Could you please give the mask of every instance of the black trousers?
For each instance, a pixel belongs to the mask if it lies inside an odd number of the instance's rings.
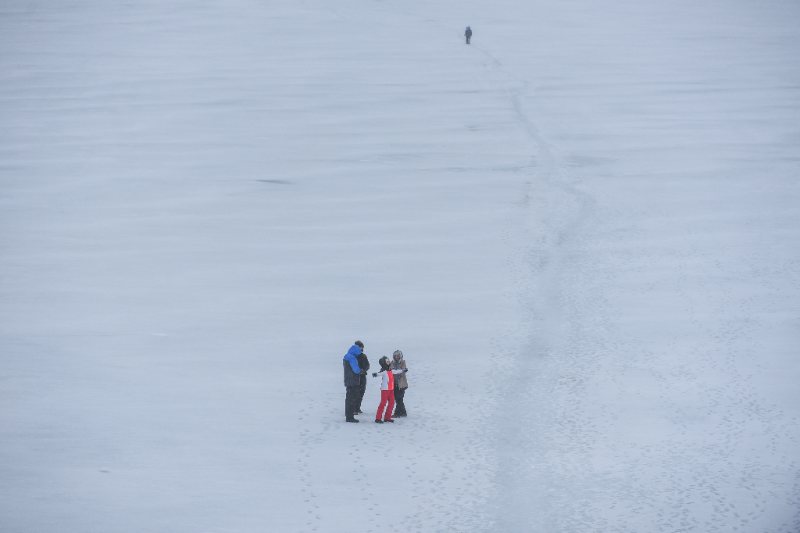
[[[345,411],[346,419],[353,419],[356,411],[356,404],[358,397],[360,385],[346,387]]]
[[[468,36],[467,38],[466,36],[466,44],[470,44],[470,38],[472,38]]]
[[[361,375],[361,383],[358,389],[358,394],[354,411],[354,413],[361,411],[361,407],[363,398],[366,390],[367,384],[367,379],[365,375]]]
[[[403,415],[407,415],[406,409],[404,403],[404,396],[406,389],[394,388],[395,408],[395,416]]]

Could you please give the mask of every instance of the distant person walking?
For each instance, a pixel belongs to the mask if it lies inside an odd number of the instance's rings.
[[[406,409],[404,403],[404,395],[408,386],[408,382],[405,373],[395,375],[394,384],[394,389],[395,409],[393,417],[406,417],[407,415]],[[396,350],[393,354],[393,358],[391,365],[393,370],[402,370],[407,368],[402,351]]]
[[[395,370],[391,369],[391,363],[388,357],[382,357],[379,361],[381,368],[382,377],[381,388],[381,401],[376,416],[375,423],[385,423],[395,422],[392,419],[392,413],[394,406],[394,385],[395,375],[406,373],[409,369]],[[377,377],[378,373],[373,373],[373,377]]]
[[[344,378],[344,385],[346,388],[345,408],[346,422],[359,423],[354,417],[362,377],[360,368],[358,362],[357,356],[363,352],[363,343],[360,341],[356,341],[343,358]]]
[[[467,26],[465,31],[466,43],[467,44],[469,45],[471,40],[472,32],[471,28],[468,26]]]
[[[367,385],[367,373],[370,367],[370,364],[366,355],[363,351],[363,344],[362,346],[362,352],[356,356],[360,370],[360,382],[354,415],[362,414],[363,412],[361,408],[363,397],[365,393]]]

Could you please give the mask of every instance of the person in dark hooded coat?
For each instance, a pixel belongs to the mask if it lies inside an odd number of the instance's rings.
[[[363,412],[361,409],[362,402],[367,386],[367,373],[370,367],[370,364],[366,354],[363,351],[363,346],[362,348],[362,352],[356,356],[361,371],[360,382],[354,415],[362,414]]]
[[[472,31],[470,27],[468,25],[465,31],[466,43],[466,44],[470,44],[471,37],[472,35]]]

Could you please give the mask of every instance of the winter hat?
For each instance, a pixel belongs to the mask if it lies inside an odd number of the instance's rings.
[[[364,346],[364,345],[360,340],[356,340],[354,344],[358,346],[363,350]]]
[[[379,361],[382,370],[388,370],[390,367],[390,363],[388,357],[384,356]]]
[[[402,351],[398,350],[396,350],[393,354],[393,358],[399,356],[399,360],[401,360],[403,359],[403,355]]]

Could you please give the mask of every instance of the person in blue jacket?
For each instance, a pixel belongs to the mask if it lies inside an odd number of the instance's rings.
[[[364,345],[361,341],[355,341],[354,345],[350,348],[343,359],[344,377],[344,385],[346,388],[345,413],[346,417],[346,422],[358,423],[359,421],[353,416],[357,409],[357,403],[362,376],[358,361],[357,356],[362,353]]]

